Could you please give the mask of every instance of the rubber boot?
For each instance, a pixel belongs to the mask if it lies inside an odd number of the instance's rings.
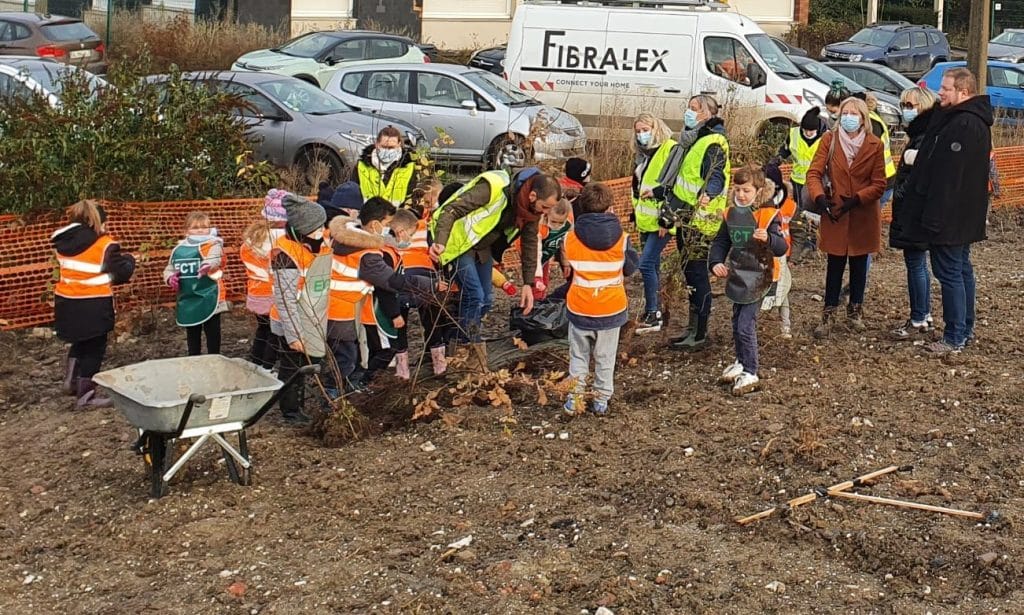
[[[101,408],[108,407],[112,404],[110,399],[100,395],[97,391],[95,383],[89,378],[77,378],[76,383],[76,409],[95,408]]]
[[[692,335],[676,343],[670,345],[671,348],[690,352],[695,352],[704,348],[707,344],[707,337],[708,317],[702,317],[698,316],[696,324]]]
[[[862,304],[852,304],[852,303],[847,306],[847,316],[848,324],[851,330],[857,333],[862,333],[866,330],[866,326],[863,320],[863,313]]]
[[[299,404],[300,394],[299,387],[303,386],[301,378],[290,385],[282,394],[279,400],[279,404],[283,417],[288,424],[299,425],[308,424],[311,420],[301,410]]]
[[[430,351],[434,375],[441,375],[445,373],[447,369],[447,359],[444,345],[439,347],[431,348]]]
[[[409,356],[407,351],[396,353],[395,358],[395,368],[397,377],[404,380],[410,380],[409,360]]]
[[[689,313],[688,322],[684,331],[683,334],[677,337],[670,338],[670,344],[677,344],[693,336],[696,331],[696,329],[698,318],[697,312],[691,306]]]
[[[487,350],[485,342],[475,342],[470,344],[470,351],[469,366],[471,370],[483,373],[488,373],[489,371]]]
[[[836,307],[825,307],[823,313],[821,323],[814,329],[813,334],[816,339],[825,339],[831,336],[835,321]]]
[[[71,395],[77,393],[76,378],[77,359],[69,356],[66,362],[66,371],[62,386],[62,390],[64,394]]]

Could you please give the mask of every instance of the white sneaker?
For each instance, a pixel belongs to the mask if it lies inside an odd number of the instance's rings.
[[[743,365],[738,361],[735,362],[726,367],[719,378],[719,382],[725,384],[733,384],[739,376],[744,372]]]
[[[741,396],[753,392],[759,388],[759,379],[757,375],[751,374],[743,371],[735,380],[732,390],[732,394],[735,396]]]
[[[782,326],[780,335],[783,340],[789,340],[793,339],[792,331],[790,326]]]

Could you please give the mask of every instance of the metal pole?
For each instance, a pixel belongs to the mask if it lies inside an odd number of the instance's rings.
[[[944,8],[944,0],[935,0],[934,8],[937,14],[937,28],[941,31],[943,30]]]
[[[113,5],[115,0],[106,0],[106,20],[105,45],[106,49],[105,53],[109,53],[111,42],[112,16],[114,9]]]
[[[979,94],[984,94],[986,89],[989,33],[990,18],[989,11],[991,7],[990,0],[971,0],[970,22],[967,63],[969,68],[978,80]]]
[[[867,24],[872,24],[878,22],[878,0],[868,0],[867,17]]]

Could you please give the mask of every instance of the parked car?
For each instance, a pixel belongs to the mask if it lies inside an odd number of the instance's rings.
[[[1002,33],[991,40],[989,44],[988,53],[989,59],[999,60],[1008,62],[1019,63],[1024,61],[1024,29],[1006,29]]]
[[[1017,125],[1024,123],[1024,65],[1007,61],[989,60],[987,64],[987,75],[986,92],[993,106],[998,124]],[[920,79],[919,85],[938,93],[944,72],[952,68],[965,67],[967,62],[958,61],[939,64]]]
[[[790,58],[797,67],[809,77],[830,86],[836,81],[840,81],[852,94],[869,91],[855,81],[838,72],[830,66],[809,58],[798,57],[794,56]],[[901,118],[899,103],[899,97],[882,92],[872,92],[878,101],[876,112],[893,131],[900,126]]]
[[[468,66],[488,71],[500,76],[504,76],[504,65],[506,53],[506,46],[502,45],[494,47],[480,50],[473,53],[468,62]]]
[[[108,85],[105,80],[89,72],[74,66],[63,64],[51,59],[43,59],[34,57],[0,56],[0,106],[14,99],[27,99],[35,95],[42,96],[54,107],[59,107],[64,84],[70,79],[78,77],[85,79],[91,91],[94,95]]]
[[[847,41],[829,44],[822,49],[821,55],[823,59],[857,62],[872,62],[882,64],[906,75],[922,75],[937,63],[950,60],[950,46],[944,34],[933,26],[923,25],[912,25],[906,22],[872,24],[862,29]]]
[[[908,88],[915,87],[915,83],[901,74],[884,65],[871,63],[835,62],[825,62],[826,65],[861,85],[869,91],[886,93],[897,97]]]
[[[94,74],[106,74],[107,68],[104,45],[99,36],[79,19],[54,15],[14,12],[0,12],[0,56],[30,56],[53,59],[62,63],[73,64]]]
[[[465,66],[449,64],[391,64],[346,68],[337,71],[325,90],[354,107],[370,112],[393,115],[421,128],[433,139],[435,133],[442,138],[431,145],[435,152],[454,161],[496,166],[506,161],[517,165],[525,162],[528,135],[538,135],[530,145],[537,159],[558,159],[583,155],[587,138],[579,121],[566,111],[540,103],[493,73]]]
[[[230,68],[234,71],[265,72],[296,77],[319,87],[325,87],[335,72],[342,68],[355,65],[386,63],[427,63],[431,59],[412,40],[405,37],[377,32],[357,30],[311,32],[300,36],[276,48],[255,51],[242,55]]]
[[[780,38],[773,36],[769,36],[772,42],[774,42],[784,54],[792,56],[799,56],[804,57],[808,56],[807,51],[801,48],[792,45]]]
[[[424,143],[422,132],[398,118],[385,115],[359,112],[311,84],[297,78],[275,74],[222,71],[186,73],[183,78],[197,84],[237,96],[241,103],[235,110],[236,115],[248,126],[253,137],[257,157],[282,167],[297,165],[307,174],[317,160],[327,165],[331,183],[340,183],[354,166],[365,147],[374,142],[380,129],[388,125],[395,126],[405,135],[410,146]],[[148,82],[158,86],[167,82],[167,75],[156,75],[145,78]]]

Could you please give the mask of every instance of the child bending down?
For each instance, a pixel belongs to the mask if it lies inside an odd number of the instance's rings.
[[[741,396],[759,388],[756,323],[762,300],[772,284],[776,264],[774,258],[785,254],[788,246],[782,234],[777,210],[771,206],[757,207],[770,202],[775,192],[774,185],[768,181],[759,166],[750,165],[737,171],[734,179],[730,205],[725,211],[723,224],[712,242],[709,254],[709,267],[715,276],[726,279],[725,295],[733,302],[733,332],[736,360],[723,371],[720,382],[732,384],[732,395]]]
[[[220,354],[221,330],[220,314],[228,310],[223,277],[223,243],[211,226],[209,215],[202,212],[192,212],[187,216],[185,224],[186,237],[173,249],[168,263],[163,272],[163,279],[176,293],[176,320],[178,325],[186,329],[188,356],[201,355],[202,337],[205,331],[208,354]]]
[[[569,372],[575,383],[575,389],[562,407],[567,415],[576,415],[584,411],[583,400],[592,357],[595,363],[594,378],[594,399],[590,410],[596,415],[606,415],[613,390],[614,372],[620,328],[628,321],[628,301],[623,276],[633,275],[638,266],[639,258],[615,214],[609,211],[613,203],[612,191],[604,184],[587,184],[582,190],[577,202],[580,213],[573,228],[566,235],[563,248],[565,258],[573,271],[566,297],[569,322],[570,360]]]

